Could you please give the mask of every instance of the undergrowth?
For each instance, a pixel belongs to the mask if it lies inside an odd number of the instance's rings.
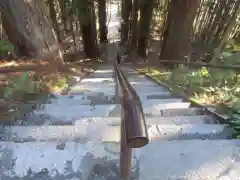
[[[5,40],[0,40],[0,55],[5,54],[9,53],[8,52],[13,50],[14,48],[14,47],[9,41]]]
[[[199,103],[204,104],[215,105],[218,112],[226,114],[229,116],[229,122],[235,130],[236,132],[234,135],[234,137],[240,138],[240,74],[235,71],[230,70],[207,68],[204,67],[196,69],[191,69],[181,64],[180,66],[170,71],[166,70],[162,70],[157,68],[139,69],[138,70],[149,75],[155,79],[159,80],[166,83],[169,83],[180,88],[185,91],[186,94]],[[240,64],[240,58],[229,56],[225,56],[226,52],[223,56],[223,60],[224,64]]]
[[[24,72],[23,74],[10,80],[6,86],[5,86],[3,95],[4,99],[10,99],[14,98],[14,95],[17,96],[15,95],[19,96],[25,94],[36,94],[34,95],[41,93],[48,91],[49,91],[50,88],[53,91],[58,91],[66,87],[68,82],[67,77],[63,76],[61,76],[54,81],[50,81],[49,79],[38,77],[36,75],[32,75],[27,72]]]

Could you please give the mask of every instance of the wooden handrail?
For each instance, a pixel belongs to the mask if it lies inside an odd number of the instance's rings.
[[[116,60],[115,65],[116,80],[117,94],[120,98],[121,106],[122,109],[121,114],[121,149],[120,158],[121,180],[129,180],[131,170],[132,148],[139,148],[145,146],[149,142],[146,123],[141,102],[139,97],[134,89],[128,81],[121,70],[119,60],[119,53]]]

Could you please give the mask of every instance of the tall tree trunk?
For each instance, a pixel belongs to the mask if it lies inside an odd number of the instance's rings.
[[[98,0],[98,14],[99,24],[100,28],[99,26],[100,36],[100,42],[106,42],[108,41],[107,37],[107,33],[106,18],[106,0]]]
[[[214,51],[212,59],[210,63],[213,64],[217,64],[218,60],[218,58],[228,39],[230,34],[234,27],[236,23],[238,14],[240,13],[240,6],[238,6],[238,9],[234,12],[233,13],[233,14],[230,19],[230,22],[229,22],[227,27],[225,31],[222,39],[217,48],[214,49]]]
[[[201,7],[199,12],[200,12],[198,16],[196,16],[195,21],[197,25],[195,29],[195,36],[196,42],[195,40],[196,48],[195,46],[196,52],[195,59],[199,59],[204,58],[204,61],[207,62],[211,61],[211,58],[215,59],[214,55],[218,54],[221,49],[222,44],[222,40],[228,37],[225,32],[229,30],[229,24],[233,15],[237,10],[240,4],[240,0],[227,0],[229,1],[215,0],[211,2],[207,0],[202,0]],[[229,35],[231,37],[232,30]]]
[[[132,30],[131,43],[131,47],[134,49],[136,49],[137,45],[138,31],[138,11],[139,1],[137,0],[133,0],[132,11]]]
[[[3,23],[4,29],[7,29],[7,33],[9,41],[14,44],[19,55],[24,56],[35,58],[41,58],[51,60],[55,60],[57,57],[62,58],[59,46],[55,36],[53,33],[52,27],[48,16],[47,8],[44,3],[44,1],[36,1],[14,0],[2,0],[0,3],[1,8],[3,17]]]
[[[74,45],[74,49],[76,53],[77,52],[77,48],[76,37],[74,29],[74,24],[73,26],[74,20],[74,15],[73,10],[71,7],[69,18],[70,25],[70,29],[72,36]]]
[[[91,12],[90,16],[91,15],[92,31],[92,35],[94,39],[96,45],[99,44],[98,43],[98,39],[97,28],[96,15],[96,11],[95,13],[96,7],[94,1],[89,1],[89,5],[91,8]],[[98,54],[98,47],[96,46],[97,51]]]
[[[140,17],[139,30],[138,47],[138,55],[142,57],[146,57],[147,53],[148,39],[150,31],[150,28],[152,16],[153,10],[154,0],[149,0],[147,1],[142,1],[142,3],[140,5]]]
[[[96,26],[93,22],[96,20],[93,17],[93,13],[95,17],[95,15],[93,3],[91,0],[79,0],[78,2],[78,6],[79,12],[78,10],[79,16],[80,26],[82,34],[83,40],[84,51],[87,57],[90,58],[94,58],[99,56],[97,43],[96,38],[97,40],[96,33]]]
[[[48,0],[49,9],[50,15],[52,21],[53,27],[56,33],[57,37],[59,43],[61,43],[60,31],[56,16],[56,11],[54,7],[54,0]]]
[[[68,12],[67,8],[68,2],[68,0],[59,0],[60,9],[61,13],[61,17],[64,29],[64,33],[66,34],[68,30],[67,13],[68,15],[67,11]]]
[[[130,15],[132,7],[132,3],[131,0],[122,0],[122,16],[121,33],[121,44],[123,44],[127,42],[129,37],[129,33],[130,29],[129,30],[130,25],[129,27],[130,19]]]
[[[162,49],[161,53],[160,58],[164,60],[184,60],[188,53],[190,42],[191,32],[194,19],[195,16],[200,3],[200,0],[172,0],[169,5],[168,11],[167,22],[165,31],[164,36]]]

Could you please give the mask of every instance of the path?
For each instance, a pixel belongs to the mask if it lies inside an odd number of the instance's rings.
[[[25,119],[27,124],[1,128],[0,155],[0,180],[41,179],[62,180],[69,179],[73,180],[77,179],[83,180],[106,179],[119,180],[119,144],[120,106],[115,95],[115,87],[112,66],[106,64],[86,78],[71,87],[68,95],[58,95],[49,98],[49,102],[40,109],[33,110]],[[128,67],[123,67],[122,69],[130,82],[135,88],[141,99],[146,117],[151,142],[143,148],[135,150],[133,157],[133,166],[132,173],[134,178],[138,180],[177,180],[181,179],[196,180],[237,180],[240,176],[240,141],[226,139],[230,135],[227,127],[221,124],[214,118],[201,109],[195,107],[191,107],[189,102],[184,102],[180,98],[171,96],[170,92]],[[109,59],[114,61],[116,51],[112,51],[117,46],[109,44]]]

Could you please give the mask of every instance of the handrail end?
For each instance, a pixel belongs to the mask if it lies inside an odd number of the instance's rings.
[[[149,141],[148,137],[144,137],[140,136],[142,137],[137,137],[131,138],[131,139],[127,141],[127,143],[130,148],[140,148],[148,144],[149,142]]]

